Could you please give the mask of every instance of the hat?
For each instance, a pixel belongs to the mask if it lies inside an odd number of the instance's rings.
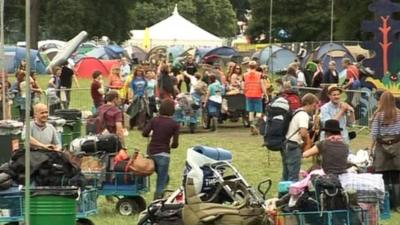
[[[248,65],[251,66],[257,66],[257,62],[253,60],[252,60],[250,61],[249,61]]]
[[[246,65],[251,61],[250,57],[244,57],[242,61],[242,65]]]
[[[334,85],[330,85],[328,88],[328,95],[332,94],[330,93],[334,91],[339,91],[341,93],[344,91],[339,87],[337,85],[333,84]]]
[[[340,125],[338,120],[331,119],[326,121],[325,120],[324,126],[321,130],[329,132],[341,132],[342,130],[342,128],[340,128]]]

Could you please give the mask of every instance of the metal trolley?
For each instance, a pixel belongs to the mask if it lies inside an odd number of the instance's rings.
[[[138,213],[146,209],[146,202],[142,195],[146,193],[150,190],[150,178],[146,176],[136,176],[131,173],[127,172],[105,172],[89,173],[85,172],[84,175],[91,185],[97,189],[99,195],[114,197],[118,199],[116,206],[117,211],[122,215],[127,216]]]

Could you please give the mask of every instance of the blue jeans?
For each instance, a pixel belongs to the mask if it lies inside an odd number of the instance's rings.
[[[295,182],[299,180],[299,175],[301,164],[302,154],[302,150],[300,147],[300,145],[295,142],[289,141],[286,142],[284,148],[281,152],[282,162],[282,176],[281,180],[284,181],[291,181]]]
[[[154,155],[150,157],[154,160],[155,164],[155,172],[157,173],[156,190],[156,194],[161,195],[163,194],[165,187],[168,185],[169,179],[168,169],[169,170],[170,157],[161,155]]]

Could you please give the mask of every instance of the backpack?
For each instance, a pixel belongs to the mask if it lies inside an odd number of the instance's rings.
[[[94,123],[95,129],[95,134],[101,134],[107,129],[107,125],[105,120],[104,118],[107,112],[111,110],[113,107],[111,106],[103,112],[99,111],[98,112],[97,114],[93,116],[92,121],[93,119],[92,123]]]
[[[286,99],[288,101],[290,108],[290,110],[294,112],[296,110],[301,107],[301,100],[300,96],[296,93],[292,92],[284,92],[282,95],[282,97]]]
[[[241,190],[245,198],[242,202],[238,202],[234,205],[220,204],[215,203],[203,202],[198,195],[196,195],[194,188],[193,179],[189,178],[186,184],[186,203],[183,208],[182,218],[185,225],[216,225],[214,224],[223,225],[263,225],[267,223],[265,210],[260,204],[250,204],[249,199],[249,192],[245,189]]]
[[[268,106],[266,110],[267,118],[265,126],[264,141],[265,146],[270,150],[275,151],[279,151],[283,149],[284,143],[291,119],[293,118],[293,116],[303,110],[297,110],[293,112],[290,108],[289,102],[283,97],[278,97],[271,102]]]
[[[317,176],[313,181],[318,201],[320,203],[321,211],[340,210],[347,210],[349,207],[349,200],[347,194],[342,187],[339,179],[337,175],[331,174],[321,176]]]

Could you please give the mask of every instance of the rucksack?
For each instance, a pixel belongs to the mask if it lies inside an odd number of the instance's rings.
[[[347,194],[342,187],[339,179],[337,175],[331,174],[320,176],[314,178],[313,183],[316,191],[318,202],[320,203],[321,211],[340,210],[345,210],[349,208],[349,200]]]
[[[283,149],[284,143],[289,126],[290,122],[294,115],[303,110],[292,111],[289,104],[288,100],[282,97],[278,97],[271,102],[268,106],[266,110],[267,118],[265,126],[264,141],[265,146],[270,150],[275,151],[279,151]]]
[[[93,122],[95,126],[95,134],[101,134],[107,129],[107,125],[105,120],[104,118],[107,112],[111,110],[113,107],[111,106],[103,112],[99,111],[98,112],[98,113],[93,116]]]
[[[301,100],[300,96],[296,93],[292,92],[284,92],[283,94],[282,92],[282,97],[286,99],[288,101],[290,108],[291,111],[293,112],[302,106],[301,104]]]
[[[215,203],[203,202],[198,195],[196,195],[194,188],[193,180],[190,178],[186,183],[186,203],[183,208],[182,218],[185,225],[216,225],[214,224],[223,225],[263,225],[267,223],[265,209],[261,205],[255,204],[251,204],[249,201],[249,193],[245,189],[241,190],[245,198],[243,202],[239,202],[235,205],[219,204]]]

